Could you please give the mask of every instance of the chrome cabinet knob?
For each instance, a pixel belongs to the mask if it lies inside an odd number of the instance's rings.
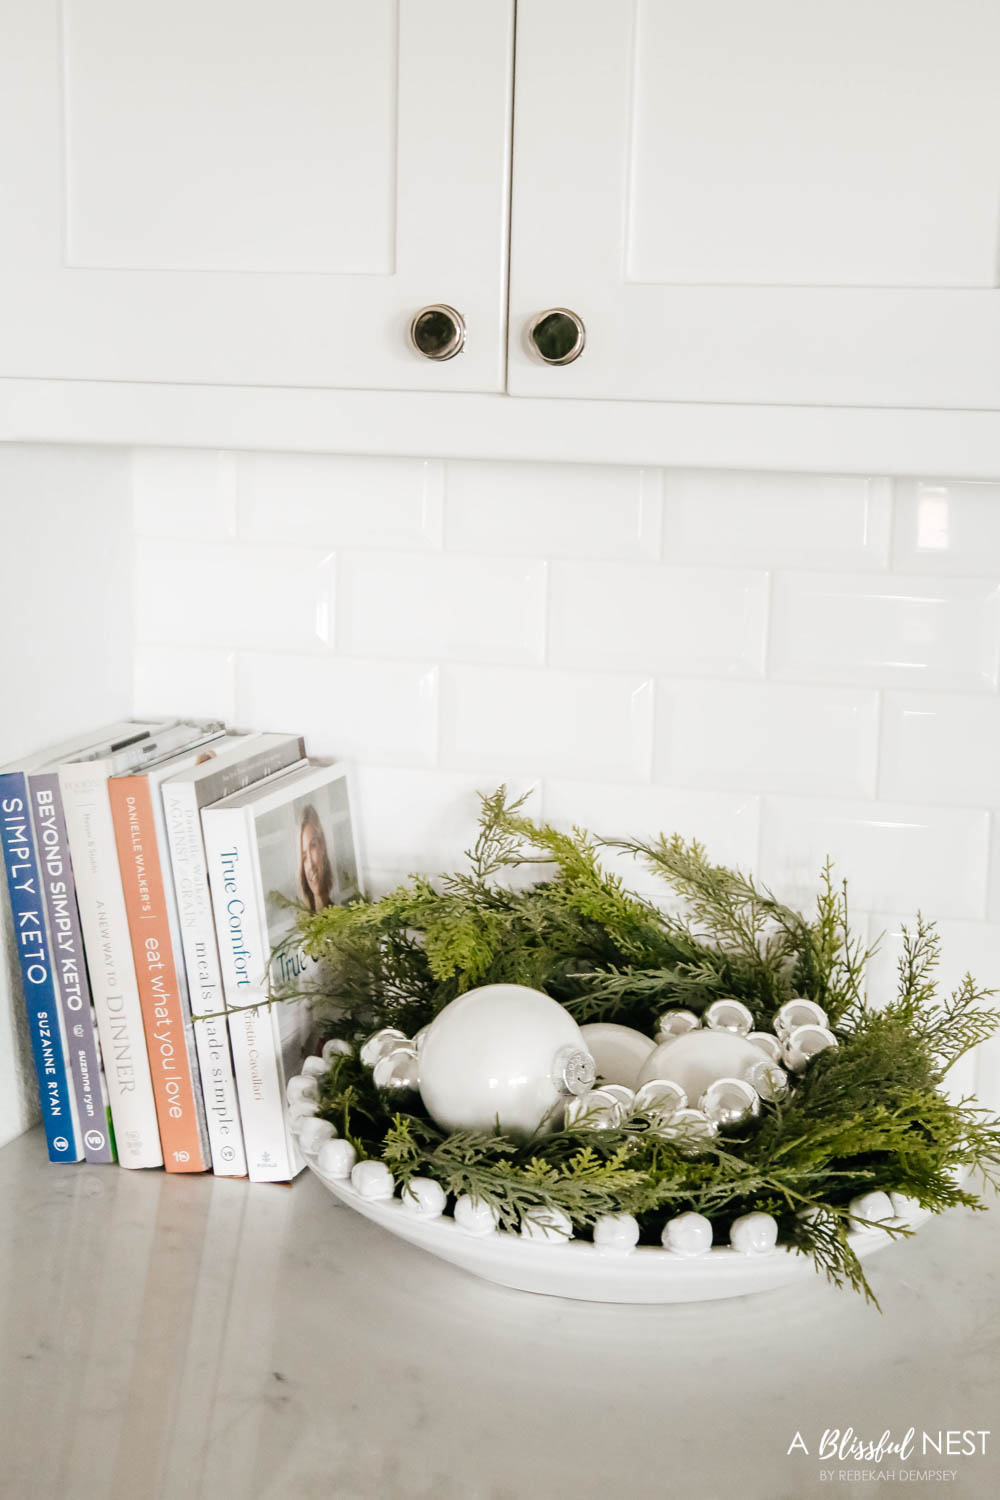
[[[426,358],[436,361],[449,360],[463,351],[466,337],[466,324],[461,314],[449,305],[440,304],[423,307],[414,317],[410,326],[410,339],[415,349]]]
[[[553,308],[539,314],[532,323],[528,332],[529,341],[534,352],[545,362],[552,365],[565,365],[577,360],[583,351],[586,337],[585,326],[577,314],[566,308]]]

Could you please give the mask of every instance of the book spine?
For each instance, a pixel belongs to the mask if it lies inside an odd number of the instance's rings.
[[[58,771],[91,985],[96,1012],[120,1165],[131,1168],[153,1167],[163,1165],[154,1098],[113,827],[107,779],[113,764],[108,760],[65,764]]]
[[[189,782],[163,785],[163,804],[178,912],[181,939],[193,1014],[194,1034],[202,1082],[213,1169],[217,1175],[245,1176],[248,1171],[227,1020],[196,788]]]
[[[68,1047],[84,1152],[88,1163],[108,1164],[116,1161],[113,1127],[79,919],[75,882],[68,847],[59,781],[56,772],[38,772],[27,777],[42,884],[51,941],[54,975]]]
[[[77,1162],[82,1156],[55,990],[38,863],[33,839],[27,786],[24,772],[0,773],[0,841],[12,910],[15,942],[21,974],[49,1157],[53,1162]]]
[[[252,1181],[288,1181],[297,1174],[300,1164],[288,1131],[276,1031],[267,1003],[268,940],[262,894],[257,877],[252,820],[240,809],[215,809],[205,808],[202,819],[224,989],[243,1126],[249,1175]]]
[[[199,1126],[196,1092],[198,1084],[188,1056],[177,969],[171,937],[163,875],[157,842],[152,793],[147,777],[140,775],[116,777],[108,783],[109,796],[141,1011],[144,1027],[164,1163],[167,1172],[201,1172],[210,1166]]]

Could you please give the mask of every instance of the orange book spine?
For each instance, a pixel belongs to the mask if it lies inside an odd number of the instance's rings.
[[[123,776],[108,781],[114,828],[165,1167],[171,1172],[201,1172],[210,1167],[198,1122],[194,1080],[189,1058],[150,789],[145,776]]]

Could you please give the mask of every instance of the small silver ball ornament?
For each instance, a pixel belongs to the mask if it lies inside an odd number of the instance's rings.
[[[721,1130],[738,1128],[757,1117],[760,1112],[760,1099],[754,1087],[740,1078],[723,1078],[715,1081],[704,1092],[698,1105],[709,1120]]]
[[[702,1018],[704,1026],[713,1030],[728,1031],[743,1035],[749,1034],[753,1026],[753,1015],[746,1005],[734,998],[724,998],[714,1002],[706,1008]]]

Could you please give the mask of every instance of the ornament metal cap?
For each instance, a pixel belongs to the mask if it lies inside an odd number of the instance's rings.
[[[593,1058],[587,1051],[571,1046],[560,1049],[553,1060],[552,1079],[561,1094],[567,1096],[582,1096],[592,1088],[596,1080],[596,1066]]]

